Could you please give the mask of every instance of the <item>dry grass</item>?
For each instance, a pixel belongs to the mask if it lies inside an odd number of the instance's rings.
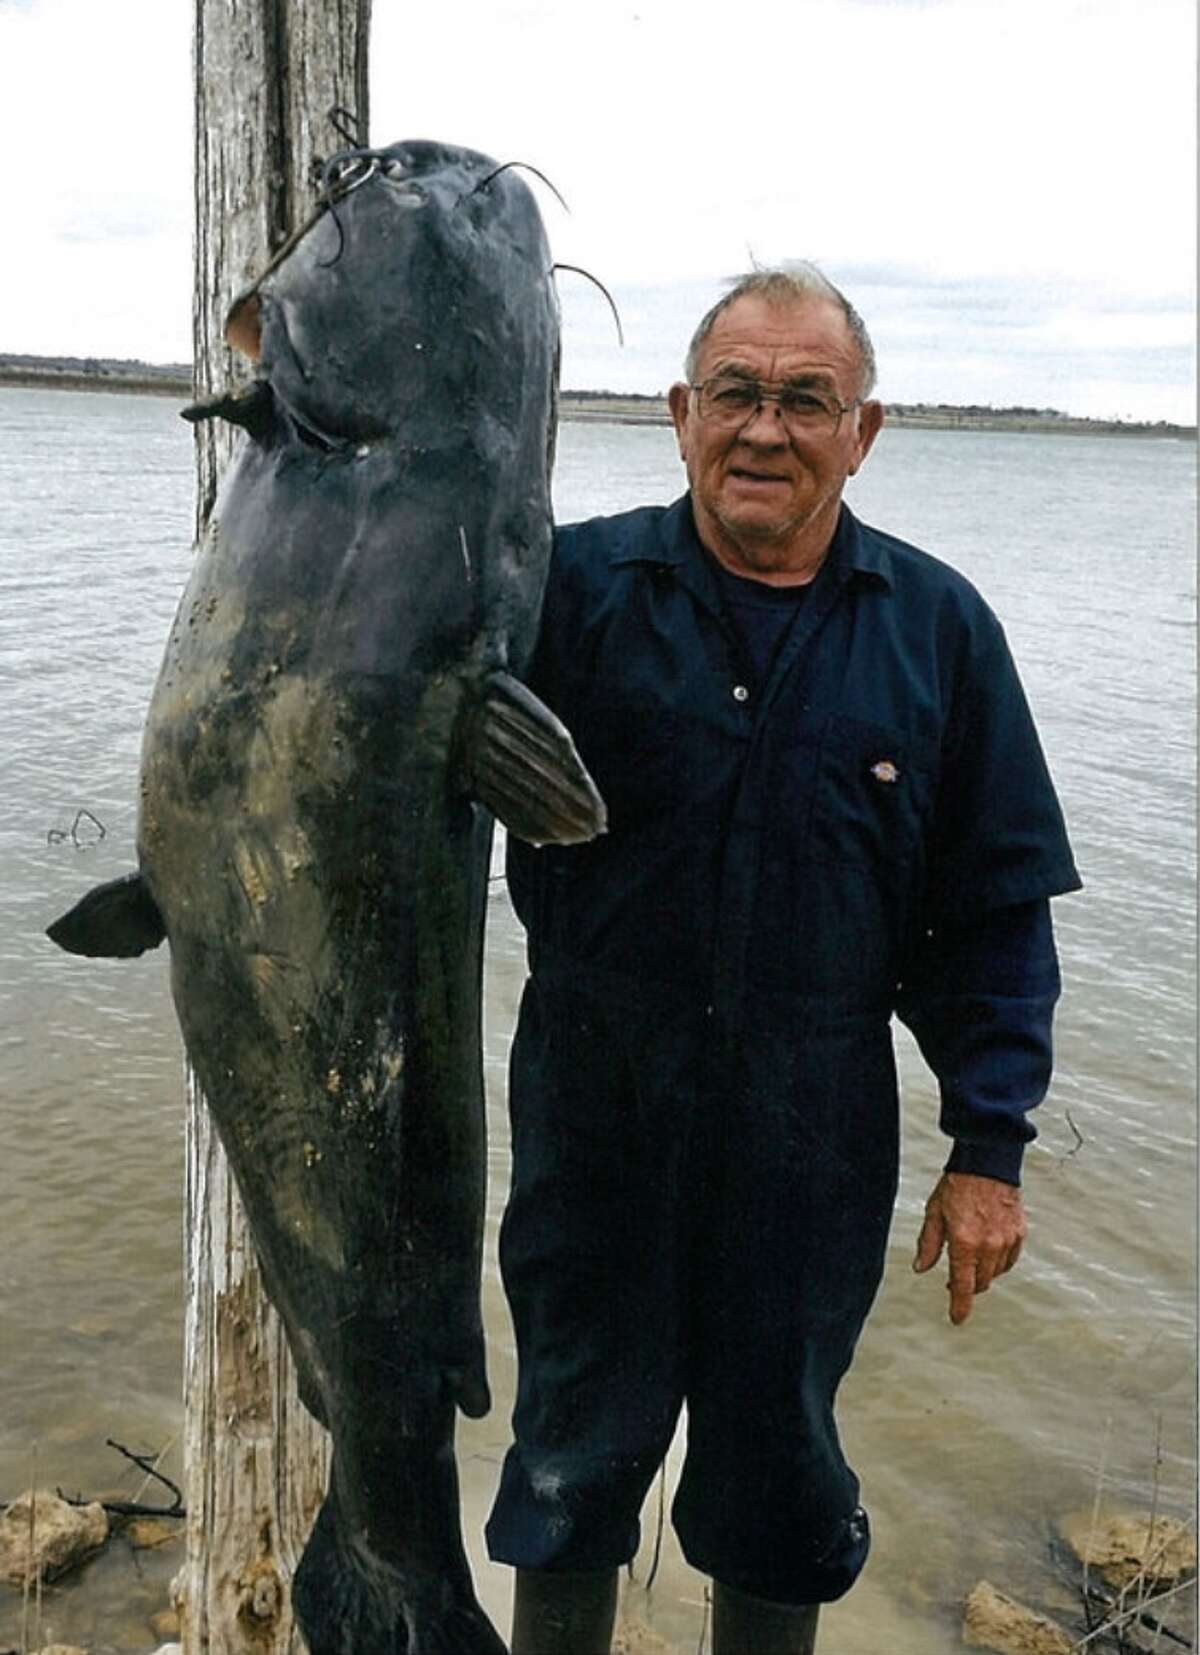
[[[1194,1570],[1167,1587],[1155,1585],[1168,1572],[1161,1567],[1168,1549],[1178,1544],[1178,1526],[1163,1524],[1165,1538],[1155,1547],[1156,1529],[1160,1523],[1162,1448],[1162,1415],[1156,1417],[1154,1468],[1148,1528],[1139,1570],[1118,1589],[1115,1600],[1095,1589],[1090,1580],[1090,1560],[1100,1528],[1100,1519],[1113,1419],[1107,1419],[1095,1488],[1090,1531],[1084,1547],[1081,1591],[1087,1632],[1073,1647],[1073,1655],[1098,1648],[1106,1637],[1120,1655],[1141,1655],[1147,1648],[1153,1652],[1193,1648],[1192,1642],[1162,1624],[1159,1609],[1186,1592],[1195,1592],[1198,1579]],[[1147,1646],[1141,1639],[1135,1647],[1126,1635],[1136,1630],[1150,1631],[1153,1641]],[[1092,1608],[1098,1602],[1105,1608],[1100,1622],[1092,1626]],[[1184,1533],[1194,1529],[1194,1519],[1187,1520]]]

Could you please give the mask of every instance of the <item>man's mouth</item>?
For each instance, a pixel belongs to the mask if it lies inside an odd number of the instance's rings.
[[[785,475],[739,467],[731,467],[729,473],[730,477],[736,480],[756,484],[786,484],[788,480]]]

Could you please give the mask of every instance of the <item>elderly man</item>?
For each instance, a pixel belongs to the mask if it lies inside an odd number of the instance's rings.
[[[586,847],[510,850],[510,891],[529,938],[530,971],[512,1056],[513,1185],[500,1248],[520,1356],[514,1439],[488,1531],[492,1556],[517,1566],[513,1655],[598,1655],[610,1647],[618,1570],[638,1545],[638,1510],[687,1402],[687,1452],[672,1516],[688,1562],[713,1578],[715,1655],[796,1655],[813,1649],[818,1606],[849,1590],[866,1558],[869,1526],[834,1426],[833,1401],[880,1280],[897,1179],[897,1096],[889,1019],[899,1013],[939,1079],[950,1158],[928,1204],[914,1267],[927,1271],[948,1247],[951,1321],[1017,1260],[1025,1230],[1018,1180],[1030,1109],[1045,1095],[1058,976],[1047,898],[1079,886],[1055,796],[999,623],[966,580],[919,550],[858,522],[841,500],[883,425],[868,334],[852,306],[812,267],[745,277],[701,322],[670,406],[690,489],[676,504],[571,526],[558,533],[533,684],[569,726],[609,805],[610,833]]]

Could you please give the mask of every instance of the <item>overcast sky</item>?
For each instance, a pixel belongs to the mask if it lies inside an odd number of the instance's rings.
[[[810,256],[854,299],[875,336],[885,399],[1036,405],[1104,416],[1194,419],[1195,31],[1192,0],[638,0],[441,0],[441,4],[373,0],[372,141],[432,136],[534,164],[555,182],[571,213],[538,187],[555,257],[591,268],[617,297],[628,342],[619,350],[605,302],[577,276],[561,275],[566,385],[656,392],[674,380],[691,327],[728,276],[756,263]],[[0,137],[5,163],[0,351],[186,360],[191,356],[191,0],[0,0]]]

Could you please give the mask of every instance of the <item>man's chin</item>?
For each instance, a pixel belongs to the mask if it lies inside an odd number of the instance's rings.
[[[765,548],[787,540],[794,534],[798,526],[793,515],[784,516],[761,509],[723,510],[713,514],[724,532],[740,542],[760,544]]]

